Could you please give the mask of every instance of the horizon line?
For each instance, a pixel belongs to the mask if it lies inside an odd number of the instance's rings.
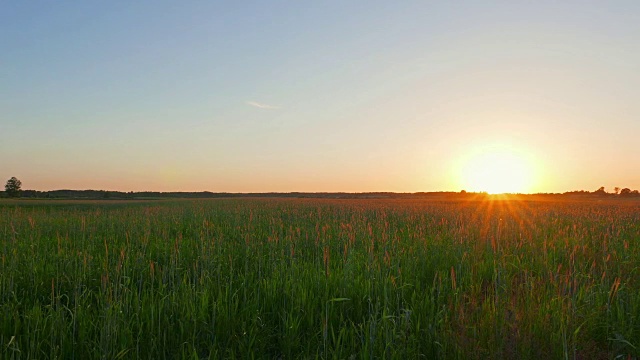
[[[596,194],[619,195],[619,192],[600,192],[597,190],[593,191],[585,190],[570,190],[562,192],[512,192],[492,193],[485,191],[450,190],[412,191],[253,191],[249,192],[237,191],[215,191],[207,190],[187,191],[183,190],[175,191],[143,190],[121,190],[89,189],[78,189],[63,188],[59,189],[48,190],[26,189],[20,191],[50,192],[69,191],[85,192],[89,191],[102,192],[110,192],[127,194],[134,193],[187,193],[232,194],[244,195],[257,194],[403,194],[405,195],[410,194],[414,195],[419,194],[475,194],[498,195],[543,195],[566,194]],[[0,189],[0,193],[6,192]]]

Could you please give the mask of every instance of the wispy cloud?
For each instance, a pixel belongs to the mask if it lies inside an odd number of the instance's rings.
[[[279,106],[277,106],[266,104],[261,103],[253,101],[246,101],[245,103],[248,105],[258,108],[268,110],[276,110],[282,108]]]

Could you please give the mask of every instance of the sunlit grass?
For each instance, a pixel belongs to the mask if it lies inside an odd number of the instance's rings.
[[[636,357],[640,355],[640,203],[631,201],[606,203],[498,201],[254,200],[249,199],[158,202],[84,203],[22,202],[0,203],[0,345],[3,358],[351,358],[595,358]]]

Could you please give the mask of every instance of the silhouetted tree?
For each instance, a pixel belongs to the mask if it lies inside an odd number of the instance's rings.
[[[627,188],[622,188],[624,189],[620,190],[619,195],[622,196],[627,196],[631,195],[631,189]]]
[[[615,194],[619,194],[620,190],[620,187],[614,187],[614,192]]]
[[[22,182],[15,177],[11,177],[7,182],[5,186],[5,191],[8,197],[19,197],[20,195]]]
[[[594,191],[594,194],[603,195],[605,195],[606,194],[605,187],[603,186],[598,189],[599,190]]]

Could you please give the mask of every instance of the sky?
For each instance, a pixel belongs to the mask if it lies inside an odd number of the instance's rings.
[[[308,192],[340,191],[353,192],[483,191],[487,181],[497,185],[518,181],[514,192],[559,192],[617,186],[640,190],[640,1],[536,1],[116,1],[7,1],[0,3],[0,180],[18,176],[26,190],[95,189],[127,191]]]

